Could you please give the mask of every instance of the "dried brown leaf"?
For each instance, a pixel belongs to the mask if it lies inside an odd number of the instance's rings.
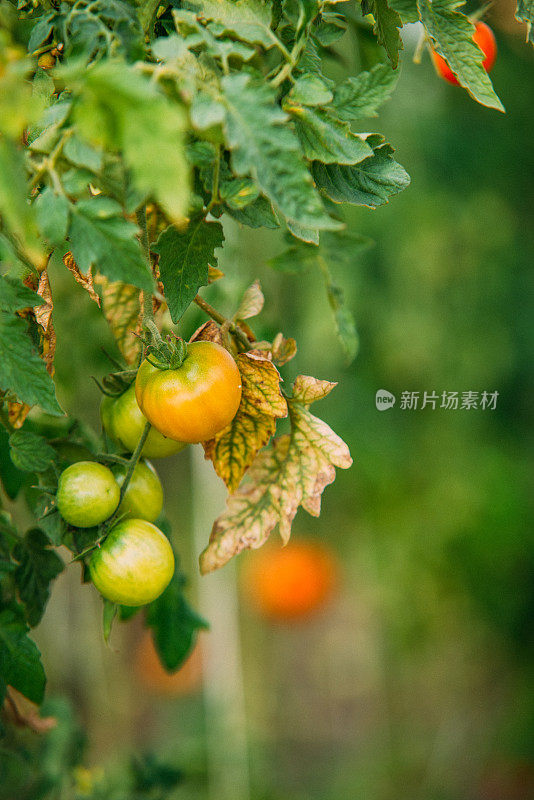
[[[94,288],[94,281],[91,266],[85,275],[80,270],[73,257],[71,252],[69,250],[63,257],[64,264],[74,277],[77,283],[81,285],[86,290],[93,301],[100,307],[101,303],[100,297]]]
[[[53,303],[50,285],[48,276],[48,272],[45,269],[40,275],[37,289],[37,293],[46,301],[42,304],[33,308],[33,312],[37,323],[41,329],[41,357],[45,362],[47,370],[52,378],[54,374],[54,360],[56,345],[56,335],[52,319]]]
[[[218,268],[208,264],[208,284],[211,284],[220,279],[224,277],[225,273]]]
[[[190,342],[197,341],[210,341],[222,345],[223,343],[223,338],[219,326],[212,320],[208,320],[196,330],[189,340]]]
[[[237,491],[229,497],[225,511],[214,523],[209,544],[200,557],[201,572],[207,573],[220,567],[244,549],[260,547],[277,526],[284,543],[289,539],[292,522],[300,505],[315,517],[320,513],[321,496],[325,487],[335,479],[335,468],[349,468],[352,461],[347,445],[323,421],[311,414],[306,404],[294,397],[288,401],[291,433],[280,437],[258,455],[249,470],[246,479]],[[299,398],[302,390],[307,402],[313,393],[325,397],[325,382],[317,381],[314,389],[306,376],[296,382]]]

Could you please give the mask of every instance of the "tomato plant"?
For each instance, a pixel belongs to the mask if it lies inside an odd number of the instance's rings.
[[[176,441],[195,443],[209,440],[232,422],[240,405],[241,395],[241,376],[234,359],[230,353],[217,343],[206,341],[199,341],[189,344],[184,360],[177,369],[163,369],[146,360],[141,365],[137,373],[135,391],[138,404],[145,416],[160,433]]]
[[[43,617],[53,581],[66,566],[57,551],[69,550],[69,570],[81,569],[84,582],[92,581],[104,597],[104,636],[109,637],[114,617],[127,621],[123,606],[145,605],[144,624],[152,630],[158,655],[167,671],[184,662],[205,622],[188,604],[176,555],[177,533],[165,534],[140,515],[167,527],[158,478],[140,457],[172,457],[188,443],[198,443],[229,491],[226,507],[214,522],[199,560],[202,574],[222,567],[244,549],[260,547],[276,529],[287,542],[298,507],[318,516],[324,488],[353,463],[347,445],[310,407],[334,390],[335,382],[295,372],[284,383],[282,373],[298,351],[291,331],[292,315],[280,320],[272,307],[269,324],[256,323],[266,300],[254,273],[239,299],[232,288],[220,292],[220,309],[208,302],[212,285],[226,278],[218,265],[229,230],[251,229],[260,253],[265,236],[279,237],[280,251],[267,266],[309,282],[317,275],[323,283],[334,331],[348,366],[356,356],[359,336],[337,267],[352,267],[364,243],[347,208],[377,209],[409,185],[410,178],[381,132],[360,133],[396,88],[404,24],[420,22],[425,39],[475,101],[491,109],[504,110],[488,75],[490,52],[478,47],[473,25],[454,0],[342,3],[331,0],[190,0],[186,2],[110,0],[94,3],[1,0],[0,13],[0,393],[2,509],[0,519],[0,701],[14,705],[13,689],[38,705],[44,700],[46,677],[38,649],[29,632]],[[54,308],[69,302],[56,286],[67,279],[108,326],[113,371],[99,378],[103,433],[74,415],[70,395],[56,397]],[[327,597],[327,567],[313,584],[311,560],[285,592],[285,613],[296,615]],[[338,81],[333,63],[346,61],[345,42],[372,41],[371,24],[377,40],[369,68]],[[108,346],[74,325],[61,342],[74,366],[85,348]],[[32,408],[68,421],[60,432],[32,426]],[[532,4],[520,2],[517,17],[532,26]],[[321,333],[321,347],[333,347],[326,327]],[[193,332],[193,314],[202,314],[202,325]],[[297,291],[291,301],[296,313],[301,299]]]
[[[497,46],[494,34],[490,27],[485,22],[476,22],[472,40],[482,52],[484,56],[482,63],[483,68],[486,72],[490,72],[494,65],[497,53]],[[453,85],[460,85],[456,76],[445,59],[432,49],[432,59],[439,75],[445,80]]]
[[[103,544],[94,550],[90,558],[89,567],[92,581],[103,597],[115,603],[128,606],[138,606],[150,603],[159,597],[168,585],[174,572],[174,557],[169,541],[156,526],[146,520],[130,519],[121,522],[112,527]]]
[[[89,528],[99,524],[111,516],[119,504],[120,496],[120,488],[110,469],[102,464],[86,461],[79,461],[66,468],[59,477],[57,492],[57,507],[60,514],[67,523],[80,528]]]

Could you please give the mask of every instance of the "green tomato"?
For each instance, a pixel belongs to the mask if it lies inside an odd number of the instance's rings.
[[[139,408],[136,400],[134,383],[123,394],[117,397],[104,396],[100,410],[103,428],[109,436],[126,450],[130,452],[134,451],[146,425],[147,420]],[[153,458],[169,456],[180,451],[185,447],[184,443],[167,438],[153,427],[149,433],[142,451],[144,457]]]
[[[146,461],[140,461],[135,468],[119,508],[119,514],[126,514],[127,518],[138,518],[153,522],[157,519],[163,508],[163,489],[158,476],[152,465]],[[122,488],[127,471],[127,466],[118,465],[113,467],[113,472],[118,485]]]
[[[123,521],[114,526],[101,546],[94,550],[89,562],[89,568],[92,580],[95,586],[104,597],[112,602],[128,606],[140,606],[152,602],[165,590],[174,573],[174,555],[168,539],[158,528],[148,521],[137,519]]]
[[[104,465],[91,461],[79,461],[64,469],[59,478],[56,500],[59,512],[66,522],[77,527],[84,528],[92,527],[99,524],[111,516],[117,508],[120,498],[120,489],[110,469]]]

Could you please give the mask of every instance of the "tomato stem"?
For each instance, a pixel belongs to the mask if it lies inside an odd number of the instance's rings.
[[[251,349],[251,343],[247,336],[241,328],[230,320],[225,317],[208,303],[199,295],[197,294],[194,299],[195,304],[200,308],[215,321],[222,325],[226,325],[228,329],[239,341],[243,346],[247,350]]]
[[[120,489],[120,497],[117,509],[105,524],[107,529],[109,529],[115,521],[118,515],[118,510],[121,504],[131,479],[136,466],[140,459],[142,451],[151,428],[151,423],[147,421],[143,431],[136,446],[135,450],[128,461],[128,466],[124,480]]]

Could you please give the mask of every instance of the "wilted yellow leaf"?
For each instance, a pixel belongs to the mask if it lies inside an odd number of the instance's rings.
[[[38,286],[36,290],[45,302],[38,306],[34,307],[33,312],[37,323],[41,329],[41,340],[42,348],[41,357],[45,362],[47,370],[52,377],[54,374],[54,360],[56,345],[56,335],[52,319],[53,303],[48,275],[47,271],[45,270],[40,274]]]
[[[280,391],[280,375],[277,369],[265,355],[255,351],[238,354],[236,361],[242,378],[242,395],[239,409],[232,422],[212,439],[204,444],[206,458],[211,459],[218,475],[224,480],[230,491],[234,491],[240,483],[246,471],[261,448],[265,446],[275,432],[276,426],[276,419],[287,416],[287,404]]]
[[[262,292],[259,280],[255,280],[253,284],[245,291],[240,305],[234,317],[237,320],[243,320],[251,318],[258,315],[262,309],[264,304],[264,296]]]
[[[325,422],[312,415],[307,404],[326,395],[335,384],[300,375],[296,380],[294,395],[287,401],[292,432],[274,440],[271,446],[259,454],[253,463],[242,486],[228,499],[226,509],[214,523],[209,544],[200,557],[201,572],[207,573],[220,567],[244,549],[260,547],[277,526],[284,543],[289,539],[292,522],[300,505],[315,517],[320,513],[321,496],[325,487],[335,479],[335,468],[349,468],[352,462],[348,447]]]
[[[110,282],[99,276],[99,282],[103,287],[102,302],[104,315],[110,326],[118,346],[128,364],[134,363],[140,355],[142,344],[136,333],[140,333],[142,320],[142,311],[138,289],[132,285],[120,282]]]
[[[297,345],[294,338],[285,339],[282,333],[278,333],[275,337],[272,343],[271,351],[273,362],[281,366],[288,362],[296,355],[297,349]]]
[[[223,343],[223,339],[220,328],[213,320],[208,320],[196,330],[190,339],[191,342],[196,341],[210,341],[222,345]]]

